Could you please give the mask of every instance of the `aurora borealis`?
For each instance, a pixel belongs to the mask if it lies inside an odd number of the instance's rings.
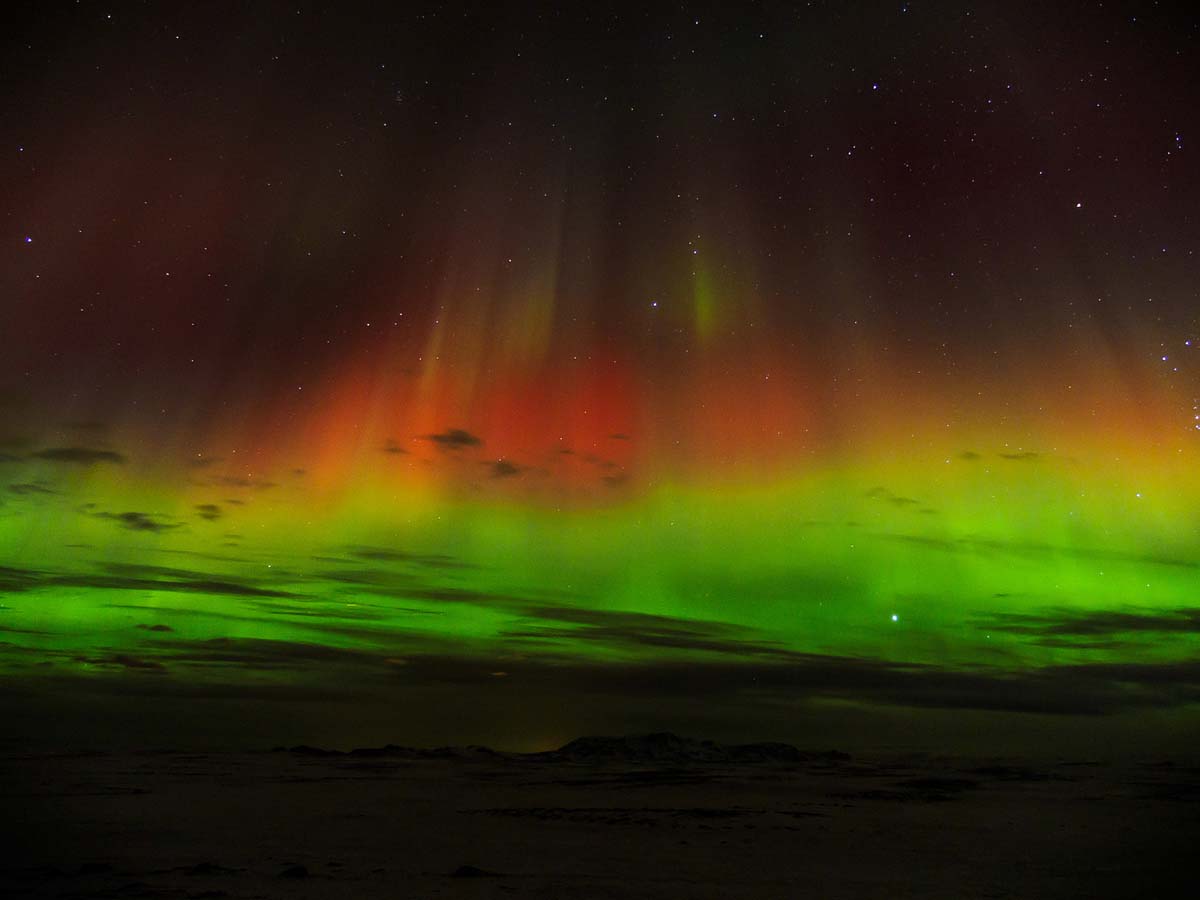
[[[793,740],[887,742],[1180,741],[1200,723],[1200,318],[1194,122],[1197,23],[1150,4],[895,3],[556,9],[511,5],[37,5],[5,37],[0,192],[6,199],[0,255],[0,708],[16,740],[58,743],[268,740],[466,742],[535,750],[585,731],[681,728]]]

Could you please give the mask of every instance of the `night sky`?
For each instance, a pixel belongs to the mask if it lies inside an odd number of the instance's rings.
[[[465,743],[538,750],[582,733],[663,729],[810,744],[1031,747],[1072,739],[1134,748],[1182,741],[1200,725],[1200,183],[1196,162],[1200,18],[1160,3],[991,3],[560,5],[28,3],[4,28],[0,102],[0,711],[16,744]]]

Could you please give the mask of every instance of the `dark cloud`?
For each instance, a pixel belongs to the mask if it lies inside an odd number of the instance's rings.
[[[743,626],[717,620],[697,619],[658,615],[629,610],[607,610],[568,606],[552,606],[530,605],[521,610],[521,615],[548,621],[611,628],[615,627],[634,632],[666,628],[675,631],[710,634],[735,634],[747,631]]]
[[[393,440],[389,439],[382,449],[384,453],[392,455],[405,455],[409,452],[403,447]]]
[[[396,678],[409,683],[496,684],[495,671],[505,670],[504,687],[524,692],[535,688],[577,695],[587,693],[646,699],[779,704],[793,707],[797,702],[833,700],[871,705],[934,709],[953,709],[1078,716],[1095,716],[1142,709],[1182,707],[1200,701],[1200,662],[1061,666],[1017,671],[995,668],[964,670],[863,658],[797,654],[782,660],[661,660],[627,663],[580,661],[576,655],[534,656],[507,653],[480,658],[429,654],[400,658],[392,668]]]
[[[0,452],[0,463],[11,463],[20,461],[21,457],[5,452]]]
[[[246,670],[269,670],[285,668],[311,669],[314,664],[334,664],[378,667],[382,672],[384,659],[379,652],[329,646],[318,643],[295,642],[263,639],[221,637],[200,641],[168,640],[155,642],[155,647],[173,664],[183,663],[217,665],[223,667],[234,666]]]
[[[163,624],[137,624],[135,627],[140,630],[161,633],[169,633],[174,631],[173,627]]]
[[[41,484],[35,483],[18,483],[8,485],[8,490],[12,493],[19,495],[42,494],[56,494],[57,492]]]
[[[0,625],[0,633],[29,635],[32,636],[54,636],[56,632],[36,629],[27,629],[8,626]],[[0,606],[0,610],[9,610],[11,607]]]
[[[620,487],[626,484],[630,477],[625,473],[617,473],[615,474],[609,474],[601,476],[600,481],[609,487],[614,488]]]
[[[456,450],[468,447],[475,447],[482,446],[483,440],[479,437],[463,429],[452,428],[440,433],[424,435],[423,439],[434,443],[443,449]]]
[[[249,597],[293,598],[300,596],[293,593],[230,580],[219,575],[165,567],[118,564],[105,564],[103,572],[83,573],[52,573],[38,570],[0,567],[0,590],[12,593],[59,587],[67,587],[131,591],[135,590],[227,595]]]
[[[519,476],[528,470],[526,468],[506,459],[502,458],[487,464],[492,478],[500,479]]]
[[[236,582],[213,579],[189,580],[163,580],[128,577],[95,575],[57,576],[45,584],[103,589],[157,591],[257,597],[293,597],[298,595],[286,591],[264,588]]]
[[[357,593],[408,601],[424,601],[440,604],[470,604],[492,609],[516,610],[529,606],[530,598],[499,592],[483,591],[432,584],[414,574],[389,570],[350,570],[338,569],[320,573],[318,577],[325,580],[354,585]]]
[[[1043,454],[1033,451],[1018,451],[1016,452],[1003,452],[998,454],[1000,458],[1012,461],[1032,461],[1040,459]]]
[[[213,521],[222,517],[223,513],[219,505],[210,503],[196,504],[195,509],[199,517],[209,521]]]
[[[269,489],[277,486],[275,483],[268,480],[256,479],[252,477],[230,476],[223,476],[217,479],[218,483],[227,486],[241,488],[249,488],[261,490]]]
[[[145,564],[98,562],[97,566],[107,573],[130,577],[147,578],[164,578],[178,580],[201,580],[214,577],[212,573],[173,567]]]
[[[343,602],[329,603],[309,600],[288,603],[276,601],[252,600],[247,605],[259,611],[287,616],[313,618],[323,620],[335,619],[357,621],[385,621],[391,618],[395,608],[383,609],[357,603],[351,606]]]
[[[136,704],[155,698],[170,699],[236,701],[239,706],[245,703],[298,702],[323,702],[341,704],[353,696],[353,692],[333,686],[310,683],[271,683],[240,678],[192,680],[179,677],[130,679],[127,674],[110,666],[82,675],[66,672],[57,674],[49,686],[71,696],[81,696],[85,694],[105,694],[120,700],[131,700]],[[174,718],[179,713],[176,706],[163,707],[164,718]],[[258,706],[254,713],[261,713],[264,707]]]
[[[353,557],[360,560],[394,562],[424,566],[435,568],[455,569],[474,568],[474,566],[448,554],[421,554],[390,548],[382,548],[366,546],[353,546],[346,551]],[[329,561],[340,562],[338,558],[325,558]]]
[[[338,569],[320,572],[317,577],[321,579],[341,584],[383,587],[398,591],[403,590],[406,585],[415,583],[412,577],[407,574],[385,569]]]
[[[982,455],[980,453],[970,450],[965,450],[958,454],[958,459],[965,461],[972,462],[982,459]]]
[[[865,492],[864,496],[870,499],[874,499],[884,501],[899,507],[904,507],[916,505],[920,505],[921,501],[909,497],[897,495],[882,486],[875,486]]]
[[[0,566],[0,592],[9,593],[18,593],[34,589],[40,586],[43,580],[48,577],[47,573],[37,570],[28,569],[5,566]]]
[[[207,468],[217,464],[223,461],[223,457],[198,455],[189,460],[187,464],[190,468],[199,469]]]
[[[624,433],[614,433],[609,435],[610,439],[617,440],[626,441],[631,439],[629,435]]]
[[[1038,646],[1062,649],[1091,651],[1096,650],[1112,651],[1124,649],[1133,646],[1132,642],[1117,640],[1091,640],[1067,638],[1045,637],[1038,637],[1030,641]]]
[[[946,539],[927,536],[889,533],[874,533],[873,538],[911,544],[952,552],[996,553],[1009,554],[1033,558],[1045,555],[1122,563],[1145,564],[1191,569],[1200,568],[1200,564],[1193,560],[1147,553],[1139,554],[1105,549],[1068,547],[1032,542],[977,538]],[[1002,592],[993,595],[998,597],[1009,596]]]
[[[490,607],[506,607],[526,602],[525,598],[502,593],[447,587],[418,587],[404,592],[400,596],[414,599],[448,603],[467,603]]]
[[[410,562],[415,558],[414,554],[399,550],[368,547],[352,547],[348,551],[354,558],[368,560],[383,561]],[[341,561],[335,558],[322,558],[334,561]]]
[[[1200,608],[1179,608],[1177,609],[1145,611],[1082,611],[1063,609],[1048,610],[1040,614],[1027,614],[998,612],[990,614],[980,626],[990,631],[1039,636],[1076,637],[1096,637],[1140,633],[1162,633],[1193,634],[1200,633]]]
[[[163,521],[153,514],[135,511],[127,511],[119,513],[103,512],[91,513],[94,517],[117,521],[122,527],[130,530],[154,533],[161,533],[181,527],[181,523],[172,523]]]
[[[148,553],[159,553],[167,555],[177,555],[216,561],[224,563],[233,562],[247,563],[247,558],[214,553],[163,547],[142,547],[142,551]]]
[[[84,447],[75,446],[71,447],[50,448],[41,450],[31,454],[32,458],[72,464],[89,465],[104,462],[119,464],[125,464],[126,458],[122,455],[113,451]]]
[[[333,637],[366,640],[379,644],[395,645],[403,639],[416,646],[427,646],[440,643],[425,632],[408,632],[391,624],[380,627],[359,626],[334,623],[315,617],[296,621],[285,621],[289,628],[309,632],[322,639]],[[172,616],[209,619],[218,622],[252,623],[277,627],[281,624],[280,613],[268,610],[262,616],[183,607],[172,607],[170,611]],[[145,604],[113,603],[105,604],[105,608],[136,611],[140,613],[161,613],[161,608]],[[424,615],[439,615],[435,612],[389,608],[389,612],[416,613]]]
[[[519,611],[523,616],[535,620],[532,626],[505,631],[504,636],[540,640],[594,641],[629,650],[648,647],[752,656],[766,655],[789,658],[794,655],[775,642],[757,640],[749,629],[717,621],[676,618],[629,611],[611,611],[566,607],[530,606]]]
[[[161,674],[166,673],[166,666],[156,661],[141,658],[126,654],[113,654],[105,657],[98,657],[78,656],[74,658],[76,662],[105,667],[116,667],[128,670],[150,673]]]

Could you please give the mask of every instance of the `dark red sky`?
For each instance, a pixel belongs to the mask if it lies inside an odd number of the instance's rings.
[[[690,343],[688,314],[647,342],[646,303],[687,307],[698,255],[724,290],[754,295],[756,304],[720,322],[734,338],[723,352],[803,353],[823,380],[838,374],[858,341],[888,342],[912,362],[988,381],[1057,357],[1103,352],[1140,365],[1166,340],[1195,328],[1198,194],[1189,128],[1195,112],[1196,21],[1155,4],[892,4],[699,5],[631,12],[604,5],[536,12],[519,5],[399,5],[374,13],[340,4],[30,5],[16,15],[6,37],[0,185],[7,200],[0,271],[5,341],[0,383],[8,394],[57,402],[78,391],[104,409],[169,388],[177,406],[217,414],[225,390],[273,404],[298,379],[320,379],[374,346],[364,322],[393,323],[390,350],[416,367],[430,328],[450,297],[479,287],[508,298],[552,277],[563,299],[548,326],[549,365],[581,352],[636,354],[643,374],[675,369]]]

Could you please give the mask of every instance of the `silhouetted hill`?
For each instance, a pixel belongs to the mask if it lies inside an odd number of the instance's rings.
[[[521,755],[503,753],[484,746],[470,745],[463,747],[447,746],[432,748],[416,748],[389,744],[381,747],[371,748],[355,748],[348,751],[335,750],[302,745],[287,747],[280,746],[273,748],[273,752],[285,752],[297,755],[325,757],[384,758],[423,760],[495,760],[516,758]]]
[[[803,752],[791,744],[775,742],[725,745],[709,740],[697,740],[666,732],[650,734],[612,737],[582,737],[572,741],[555,751],[539,755],[545,758],[577,763],[624,762],[661,763],[796,763],[822,758],[850,759],[848,754]]]
[[[301,745],[289,748],[277,747],[274,751],[313,756],[384,757],[397,759],[434,760],[557,762],[581,764],[626,763],[659,764],[779,764],[823,761],[834,762],[849,760],[850,755],[839,751],[807,752],[785,743],[767,742],[730,745],[684,737],[668,732],[661,732],[642,735],[579,737],[556,750],[534,753],[505,753],[482,746],[423,748],[413,748],[390,744],[379,748],[357,748],[346,752]]]

